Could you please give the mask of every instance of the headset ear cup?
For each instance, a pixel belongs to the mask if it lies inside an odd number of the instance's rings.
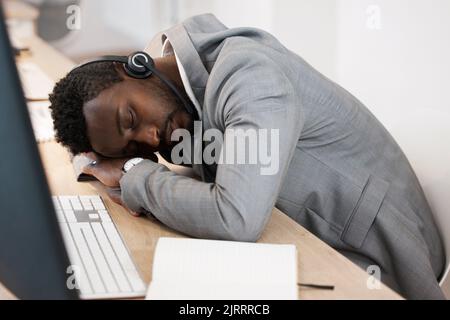
[[[136,52],[128,56],[128,60],[126,64],[124,64],[124,68],[127,74],[132,77],[139,79],[148,78],[153,72],[154,61],[147,53],[143,52]]]

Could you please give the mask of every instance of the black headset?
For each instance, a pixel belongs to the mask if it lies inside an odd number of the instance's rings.
[[[70,71],[70,73],[84,66],[100,62],[117,62],[122,64],[127,75],[136,79],[145,79],[149,77],[153,74],[157,76],[160,80],[168,86],[171,90],[180,100],[183,104],[187,112],[196,120],[198,117],[192,106],[178,90],[175,85],[155,68],[153,59],[147,53],[140,51],[133,53],[127,57],[128,56],[117,56],[111,55],[103,56],[90,60],[79,65]]]

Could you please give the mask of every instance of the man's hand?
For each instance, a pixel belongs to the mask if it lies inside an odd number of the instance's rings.
[[[105,190],[111,200],[116,203],[122,206],[129,211],[130,214],[136,217],[141,215],[140,214],[140,213],[135,212],[128,208],[122,200],[121,196],[121,192],[120,188],[112,188],[106,187]]]
[[[82,172],[93,176],[98,179],[105,188],[101,188],[107,193],[111,200],[127,209],[133,216],[139,216],[140,214],[129,209],[123,202],[121,198],[120,184],[119,182],[123,175],[123,165],[131,158],[119,158],[115,159],[107,158],[101,158],[94,153],[92,152],[84,154],[93,161],[88,165],[83,168]],[[150,160],[158,162],[157,155],[153,154]]]
[[[101,183],[108,187],[114,188],[119,186],[119,182],[123,174],[122,170],[124,163],[131,158],[104,159],[100,158],[93,153],[89,153],[85,155],[92,159],[92,163],[83,168],[83,173],[91,175],[98,179]]]

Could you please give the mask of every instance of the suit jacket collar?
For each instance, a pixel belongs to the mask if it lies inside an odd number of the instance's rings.
[[[202,107],[203,103],[205,90],[209,75],[198,53],[195,49],[186,30],[182,24],[180,24],[164,32],[161,38],[162,44],[167,39],[168,39],[184,68],[193,92],[199,103]],[[197,110],[199,114],[201,114],[201,110]]]
[[[184,68],[194,94],[201,107],[203,107],[205,91],[209,76],[205,61],[202,60],[202,53],[211,42],[209,36],[212,33],[222,31],[227,29],[216,17],[210,14],[205,14],[190,18],[179,24],[165,31],[161,35],[161,45],[167,38]],[[201,115],[201,110],[197,110],[199,111]]]

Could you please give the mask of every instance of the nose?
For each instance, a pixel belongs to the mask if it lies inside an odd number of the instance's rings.
[[[157,149],[160,144],[160,140],[159,131],[157,127],[155,126],[150,126],[152,127],[143,128],[138,134],[135,139],[138,142],[147,145],[155,149]]]

